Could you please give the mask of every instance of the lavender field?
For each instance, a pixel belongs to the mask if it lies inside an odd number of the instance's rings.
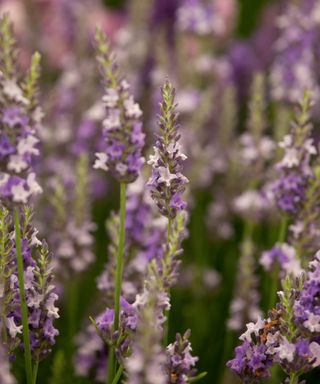
[[[0,384],[242,384],[320,384],[320,0],[0,0]]]

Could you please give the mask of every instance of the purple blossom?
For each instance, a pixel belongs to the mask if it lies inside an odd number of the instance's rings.
[[[235,358],[227,363],[228,367],[240,376],[244,383],[258,383],[262,378],[266,378],[270,377],[270,369],[272,365],[272,360],[266,353],[267,348],[266,345],[262,344],[255,345],[246,340],[245,340],[242,345],[237,347],[235,350]]]
[[[310,92],[306,91],[303,98],[297,106],[297,112],[294,120],[292,123],[292,129],[290,133],[284,136],[283,140],[279,144],[284,153],[281,161],[276,166],[279,172],[278,179],[273,183],[272,193],[278,207],[284,212],[295,216],[302,208],[306,198],[308,188],[313,177],[312,164],[312,157],[318,153],[310,136],[312,128],[310,121],[310,111],[313,104]]]
[[[183,169],[183,161],[187,158],[181,151],[181,146],[178,141],[180,137],[177,131],[177,114],[175,111],[175,91],[171,83],[167,80],[162,89],[162,96],[161,113],[159,120],[160,131],[161,135],[157,139],[154,149],[154,155],[150,156],[148,164],[152,166],[152,174],[148,182],[148,185],[151,191],[151,196],[156,203],[162,215],[172,219],[180,212],[185,209],[186,204],[182,197],[185,187],[189,180],[181,173]]]
[[[106,109],[106,116],[103,122],[103,131],[104,147],[101,152],[96,153],[97,158],[93,168],[97,169],[110,170],[111,173],[119,182],[130,183],[137,179],[141,168],[144,163],[144,159],[142,155],[142,151],[144,144],[144,137],[141,120],[142,112],[138,104],[134,102],[133,96],[129,93],[129,86],[126,80],[120,78],[106,39],[98,29],[96,34],[97,58],[104,81],[105,89],[105,94],[102,99]]]
[[[292,102],[296,102],[301,99],[305,90],[308,89],[315,91],[315,98],[319,99],[319,87],[317,79],[317,67],[319,50],[318,45],[319,32],[318,34],[319,21],[316,16],[317,12],[317,1],[312,0],[308,2],[294,3],[288,3],[283,12],[278,18],[277,24],[280,32],[280,34],[273,46],[275,56],[272,64],[271,71],[272,97],[277,100],[284,100]]]
[[[36,82],[40,71],[39,66],[40,57],[37,53],[33,56],[30,70],[23,84],[19,84],[16,80],[18,75],[15,66],[15,40],[13,36],[13,28],[7,15],[0,19],[4,29],[7,28],[11,39],[11,44],[7,47],[1,46],[1,50],[2,54],[0,59],[1,63],[0,90],[1,95],[0,110],[0,157],[1,161],[0,170],[0,199],[2,203],[9,205],[29,202],[31,197],[43,191],[36,180],[34,168],[34,160],[39,154],[38,143],[39,141],[38,136],[41,125],[42,114],[38,102],[37,94],[38,92]],[[10,68],[4,63],[11,63],[12,68]],[[36,79],[31,80],[31,72]],[[29,94],[25,91],[29,85]],[[7,44],[3,40],[1,44]],[[31,85],[28,82],[34,81]]]
[[[260,264],[266,269],[264,270],[270,271],[274,269],[276,265],[279,265],[284,274],[288,274],[292,276],[299,276],[302,272],[300,261],[298,257],[294,248],[285,242],[281,244],[277,244],[270,250],[263,252],[260,259]]]
[[[169,358],[169,371],[170,383],[175,384],[187,384],[191,378],[195,376],[196,372],[195,365],[198,360],[197,357],[192,356],[191,352],[192,352],[191,344],[189,340],[190,335],[190,331],[186,331],[184,335],[177,334],[175,342],[171,344],[167,347],[167,354]]]
[[[320,299],[319,301],[320,293],[320,255],[318,251],[314,260],[310,264],[310,269],[306,276],[306,280],[298,298],[295,303],[294,307],[294,311],[297,325],[303,329],[304,331],[313,336],[320,336]]]
[[[51,351],[52,347],[59,332],[54,326],[54,322],[59,316],[59,311],[55,304],[58,297],[54,290],[51,257],[45,241],[41,242],[37,237],[37,231],[32,225],[32,212],[30,208],[25,207],[20,215],[21,219],[22,250],[24,262],[24,276],[26,301],[28,312],[28,317],[31,351],[34,359],[39,361],[46,357]],[[20,303],[19,286],[15,262],[11,268],[9,266],[6,272],[11,271],[10,278],[6,283],[3,292],[11,298],[4,310],[6,311],[1,315],[6,316],[6,329],[9,339],[9,350],[12,354],[15,348],[21,344],[22,334],[21,314]],[[9,215],[2,222],[2,234],[7,240],[5,247],[7,253],[9,251],[9,262],[15,260],[15,245],[13,241],[13,220]]]
[[[138,317],[136,309],[133,304],[129,304],[122,296],[120,304],[121,305],[120,314],[120,322],[119,329],[116,331],[113,330],[114,315],[114,310],[107,308],[102,314],[97,317],[96,321],[96,325],[100,335],[106,344],[115,346],[115,351],[119,361],[123,361],[130,353],[131,341],[130,335],[136,330],[137,325]],[[120,344],[117,340],[121,340]]]

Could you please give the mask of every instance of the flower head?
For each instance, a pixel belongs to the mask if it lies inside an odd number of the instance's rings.
[[[106,116],[103,122],[103,136],[104,142],[103,151],[96,154],[97,158],[93,168],[100,169],[109,170],[114,177],[121,182],[130,183],[137,179],[141,168],[144,163],[142,152],[145,136],[142,131],[142,124],[141,120],[142,112],[139,106],[134,100],[129,91],[129,85],[125,80],[120,78],[113,56],[106,38],[101,31],[97,29],[96,34],[97,59],[104,82],[105,90],[105,94],[102,100],[104,104],[106,112]]]
[[[182,196],[188,180],[182,173],[183,167],[183,163],[186,157],[181,151],[181,146],[178,141],[180,137],[177,131],[178,127],[177,122],[177,117],[175,101],[175,91],[171,83],[167,80],[162,89],[162,93],[161,114],[159,118],[160,134],[157,139],[154,149],[154,155],[150,156],[148,164],[152,166],[152,174],[148,182],[151,192],[151,196],[156,203],[161,213],[168,218],[173,218],[187,206]]]

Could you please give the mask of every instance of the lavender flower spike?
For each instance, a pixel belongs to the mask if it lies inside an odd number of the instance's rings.
[[[144,161],[142,154],[145,139],[145,135],[142,131],[142,124],[140,120],[142,112],[138,104],[134,102],[133,98],[129,91],[129,84],[123,79],[120,76],[107,40],[101,30],[97,29],[95,38],[97,53],[97,59],[105,88],[105,93],[103,100],[106,110],[106,117],[103,122],[103,135],[105,144],[103,152],[96,153],[97,158],[93,168],[105,170],[110,170],[111,174],[121,183],[130,183],[136,180]]]
[[[156,203],[162,215],[166,216],[170,219],[176,217],[177,213],[186,207],[186,203],[182,197],[185,187],[189,180],[181,173],[183,168],[182,164],[186,157],[181,151],[181,146],[178,141],[180,137],[177,131],[178,130],[177,119],[178,115],[176,111],[175,96],[175,90],[169,80],[167,80],[161,90],[162,92],[161,114],[158,123],[160,127],[161,136],[158,136],[154,150],[154,155],[150,156],[148,164],[152,166],[152,175],[148,182],[151,192],[151,196]]]
[[[37,82],[39,75],[39,67],[40,55],[36,53],[33,57],[30,71],[22,85],[19,85],[17,81],[15,40],[13,36],[13,28],[9,18],[6,14],[0,21],[0,108],[0,165],[0,201],[8,206],[19,203],[27,203],[32,196],[42,191],[36,180],[32,165],[34,158],[39,155],[39,150],[36,145],[39,141],[37,135],[41,121],[42,114],[36,102],[37,96]]]

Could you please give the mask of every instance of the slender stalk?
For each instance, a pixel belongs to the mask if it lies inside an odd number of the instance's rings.
[[[114,350],[110,345],[110,348],[108,356],[108,365],[107,380],[107,384],[109,384],[113,382],[114,371],[115,365],[115,355]]]
[[[115,332],[119,329],[120,307],[120,300],[122,283],[123,265],[123,259],[125,240],[125,229],[126,207],[126,184],[121,182],[120,187],[120,212],[119,235],[119,241],[117,257],[116,264],[115,289],[114,308],[114,321],[113,328]],[[115,365],[114,348],[110,348],[108,367],[107,383],[111,384],[113,380],[114,376]]]
[[[118,249],[116,270],[115,291],[115,305],[114,310],[115,308],[114,325],[114,330],[119,330],[120,304],[120,299],[122,283],[123,264],[123,260],[125,237],[125,229],[126,207],[126,184],[121,182],[120,187],[120,216],[119,239],[119,244]]]
[[[225,335],[225,342],[223,347],[221,364],[223,365],[220,370],[221,374],[219,376],[219,383],[224,384],[229,380],[228,375],[228,370],[225,364],[230,355],[232,350],[234,347],[235,339],[235,335],[236,335],[234,331],[227,327]],[[254,222],[248,218],[244,223],[242,235],[242,244],[253,237],[254,231]],[[242,255],[241,253],[240,259]],[[228,305],[230,306],[230,302]],[[239,259],[238,262],[239,264]]]
[[[165,347],[168,345],[169,331],[169,320],[170,310],[167,310],[165,314],[166,318],[166,323],[165,321],[164,328],[163,343]],[[170,238],[171,237],[172,219],[168,217],[167,239],[168,243]],[[168,293],[170,300],[170,289]]]
[[[279,283],[279,279],[280,267],[276,268],[272,276],[271,287],[270,292],[268,309],[272,309],[274,307],[276,303],[278,287]],[[288,222],[288,217],[284,215],[281,221],[278,239],[278,242],[281,243],[285,241]],[[280,366],[276,365],[272,373],[271,383],[274,384],[278,384],[279,380],[280,370]]]
[[[32,384],[32,364],[30,342],[28,322],[28,313],[25,294],[24,281],[24,273],[23,258],[21,248],[21,238],[20,227],[19,212],[18,208],[14,208],[14,221],[15,231],[16,251],[16,255],[18,271],[19,288],[21,307],[21,313],[23,329],[24,354],[25,358],[25,367],[27,382],[28,384]]]
[[[36,360],[33,368],[33,375],[32,384],[36,384],[37,380],[38,370],[39,364],[39,360]]]
[[[122,374],[123,370],[123,366],[120,366],[115,376],[113,382],[112,380],[112,384],[117,384]]]
[[[272,279],[270,292],[268,309],[269,309],[273,308],[276,302],[279,280],[279,272],[280,272],[279,268],[276,268],[273,274]],[[287,216],[284,216],[281,221],[280,229],[279,232],[278,241],[279,243],[283,243],[285,239],[287,230],[288,220]]]
[[[289,384],[298,384],[298,380],[299,378],[297,374],[295,373],[291,373],[290,375],[290,379]]]

